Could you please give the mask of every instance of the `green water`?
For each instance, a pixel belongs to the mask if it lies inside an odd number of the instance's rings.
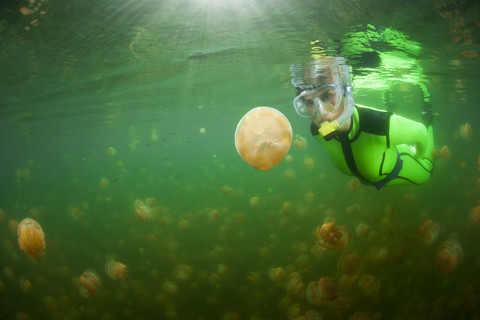
[[[472,209],[480,204],[479,131],[479,6],[473,1],[436,0],[428,1],[298,1],[294,0],[84,1],[11,1],[0,4],[0,206],[6,214],[0,218],[0,319],[321,319],[348,319],[365,315],[369,319],[475,319],[480,317],[480,280],[478,276],[480,227],[468,218]],[[364,185],[352,191],[348,186],[350,178],[335,170],[327,154],[309,133],[309,121],[297,116],[291,105],[295,91],[290,84],[290,64],[310,60],[311,41],[321,39],[326,52],[346,55],[352,61],[355,102],[385,109],[384,92],[390,89],[397,113],[418,119],[422,85],[426,86],[438,117],[435,123],[436,146],[448,146],[452,153],[450,159],[438,158],[432,178],[426,185],[378,190]],[[238,120],[251,108],[264,105],[275,107],[289,118],[295,135],[307,138],[307,149],[290,149],[291,162],[284,161],[266,173],[254,170],[237,155],[233,137]],[[28,216],[40,222],[46,237],[46,250],[36,261],[19,249],[15,224]],[[352,240],[344,250],[322,252],[312,237],[316,226],[332,220],[352,231]],[[450,276],[443,276],[436,268],[437,249],[448,239],[456,239],[463,247],[463,259]],[[339,287],[337,297],[315,306],[304,295],[309,282],[331,277]],[[86,269],[94,270],[102,280],[94,297],[85,298],[79,293],[79,278]],[[427,217],[440,225],[439,237],[431,245],[423,245],[416,230]],[[362,258],[355,276],[346,277],[336,266],[340,256],[354,252]],[[114,280],[107,276],[104,265],[109,254],[129,267],[126,279]],[[135,200],[156,199],[151,220],[142,221],[135,216]],[[384,64],[364,66],[358,63],[362,52],[378,51]],[[368,274],[380,282],[379,290],[368,295],[357,281]],[[269,269],[282,266],[287,276],[277,282],[269,278]],[[191,276],[181,280],[174,271],[180,264],[192,267]],[[457,133],[464,123],[471,123],[473,137],[463,140]],[[370,226],[365,237],[355,231],[360,222]],[[312,157],[315,167],[306,169],[303,161]],[[20,285],[24,276],[32,286],[28,291]],[[296,275],[301,275],[295,291],[290,280]],[[175,282],[177,290],[167,291],[167,281]],[[101,178],[108,178],[108,188],[100,185]],[[115,156],[107,153],[108,147],[116,148]]]

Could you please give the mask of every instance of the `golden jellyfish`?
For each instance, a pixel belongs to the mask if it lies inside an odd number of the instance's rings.
[[[370,231],[370,226],[367,224],[363,222],[361,222],[357,224],[355,228],[355,234],[360,237],[365,238],[367,237]]]
[[[36,258],[40,252],[45,250],[45,236],[41,227],[39,223],[35,220],[31,218],[24,218],[19,224],[17,229],[18,241],[21,250],[30,255],[34,258]]]
[[[32,284],[31,283],[26,277],[22,276],[19,280],[19,286],[21,291],[25,293],[27,293],[31,291]]]
[[[468,123],[462,124],[459,130],[459,133],[460,137],[466,140],[470,140],[472,136],[472,128],[470,124]]]
[[[281,267],[273,267],[268,270],[268,276],[271,280],[275,281],[279,281],[284,279],[286,275],[286,271]]]
[[[298,272],[291,272],[288,276],[285,282],[285,286],[287,294],[290,296],[295,296],[299,294],[303,290],[305,285],[303,283],[301,274]]]
[[[352,275],[356,273],[360,265],[361,259],[360,255],[353,253],[349,252],[341,255],[337,263],[337,270],[343,274]]]
[[[453,239],[450,239],[441,244],[437,252],[436,261],[436,267],[440,274],[447,276],[451,276],[454,272],[463,259],[463,250],[461,244],[457,241]]]
[[[173,276],[175,280],[182,282],[186,282],[190,280],[192,275],[192,267],[187,265],[181,264],[180,264],[176,266],[173,272]]]
[[[380,280],[378,280],[375,276],[367,274],[368,275],[362,275],[358,281],[357,285],[365,296],[372,296],[376,294],[380,290],[381,284]]]
[[[139,220],[144,221],[148,220],[152,218],[152,213],[150,207],[149,207],[142,201],[137,199],[134,202],[135,213]]]
[[[476,227],[480,227],[480,206],[476,206],[470,211],[469,215],[469,219],[472,225]]]
[[[124,264],[115,260],[113,256],[108,256],[105,265],[105,272],[109,278],[116,280],[118,279],[122,279],[126,278],[127,274],[127,266]]]
[[[287,169],[283,174],[283,176],[286,180],[291,181],[295,179],[296,175],[296,173],[294,169]]]
[[[332,278],[328,277],[323,277],[317,281],[311,281],[308,286],[306,290],[306,295],[307,299],[311,304],[320,305],[327,301],[331,301],[335,300],[338,296],[338,286]]]
[[[105,189],[109,187],[110,182],[107,178],[103,177],[99,180],[99,183],[100,187]]]
[[[307,148],[308,144],[306,138],[298,134],[296,134],[295,137],[295,139],[293,143],[296,149],[299,150],[303,150]]]
[[[114,147],[108,147],[106,150],[107,154],[110,156],[115,156],[117,151]]]
[[[317,226],[314,232],[314,238],[317,245],[324,250],[328,251],[333,250],[339,250],[343,249],[350,243],[351,237],[351,231],[347,227],[343,226],[338,226],[333,222],[328,222],[324,224]]]
[[[287,154],[292,143],[292,128],[287,118],[278,110],[268,107],[257,107],[246,113],[240,121],[237,126],[235,134],[235,143],[236,149],[243,160],[258,170],[267,171],[280,163]]]
[[[80,277],[78,280],[79,290],[80,294],[84,297],[87,298],[94,297],[97,290],[101,283],[100,277],[99,277],[97,273],[92,270],[87,269]]]
[[[315,163],[315,162],[312,158],[308,157],[307,157],[304,162],[305,167],[308,169],[312,169],[314,167]]]
[[[177,294],[178,292],[178,287],[176,283],[167,279],[168,280],[165,280],[161,287],[161,292],[166,296],[173,296]]]
[[[439,151],[440,155],[443,159],[448,160],[451,158],[452,153],[448,146],[445,146],[445,145],[441,147]]]
[[[426,218],[425,218],[421,224],[417,229],[417,235],[421,243],[425,245],[429,245],[436,241],[439,235],[440,231],[440,227],[438,223],[433,223],[432,219]]]
[[[253,196],[255,197],[251,197],[249,203],[250,201],[250,205],[253,207],[257,207],[259,205],[260,199],[258,196]]]

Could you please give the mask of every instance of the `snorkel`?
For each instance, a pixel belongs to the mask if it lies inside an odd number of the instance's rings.
[[[292,73],[292,83],[297,89],[300,95],[304,91],[327,84],[335,84],[342,87],[343,95],[338,99],[344,99],[342,113],[335,119],[321,122],[319,129],[319,133],[328,140],[333,137],[333,133],[346,123],[352,116],[354,108],[354,104],[352,88],[350,81],[350,71],[343,58],[339,57],[323,57],[322,59],[318,59],[305,63],[295,64],[291,65],[290,69]],[[294,103],[297,113],[302,116],[299,112],[295,103]],[[294,98],[294,101],[299,100]]]

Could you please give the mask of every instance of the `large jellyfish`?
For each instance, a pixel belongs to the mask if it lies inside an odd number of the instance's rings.
[[[21,250],[32,256],[33,258],[37,258],[37,257],[40,252],[45,250],[45,236],[41,227],[39,223],[35,220],[31,218],[24,218],[19,224],[17,229],[18,241]]]
[[[257,107],[246,113],[240,121],[237,126],[235,134],[235,144],[237,151],[243,160],[255,168],[263,171],[267,171],[271,168],[279,164],[289,151],[292,143],[292,128],[287,118],[279,111],[269,107]]]

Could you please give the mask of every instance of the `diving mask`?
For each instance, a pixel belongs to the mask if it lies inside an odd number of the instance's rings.
[[[323,116],[338,109],[340,105],[344,92],[343,87],[338,84],[327,84],[311,89],[303,90],[298,96],[294,98],[293,104],[297,114],[303,117]]]

